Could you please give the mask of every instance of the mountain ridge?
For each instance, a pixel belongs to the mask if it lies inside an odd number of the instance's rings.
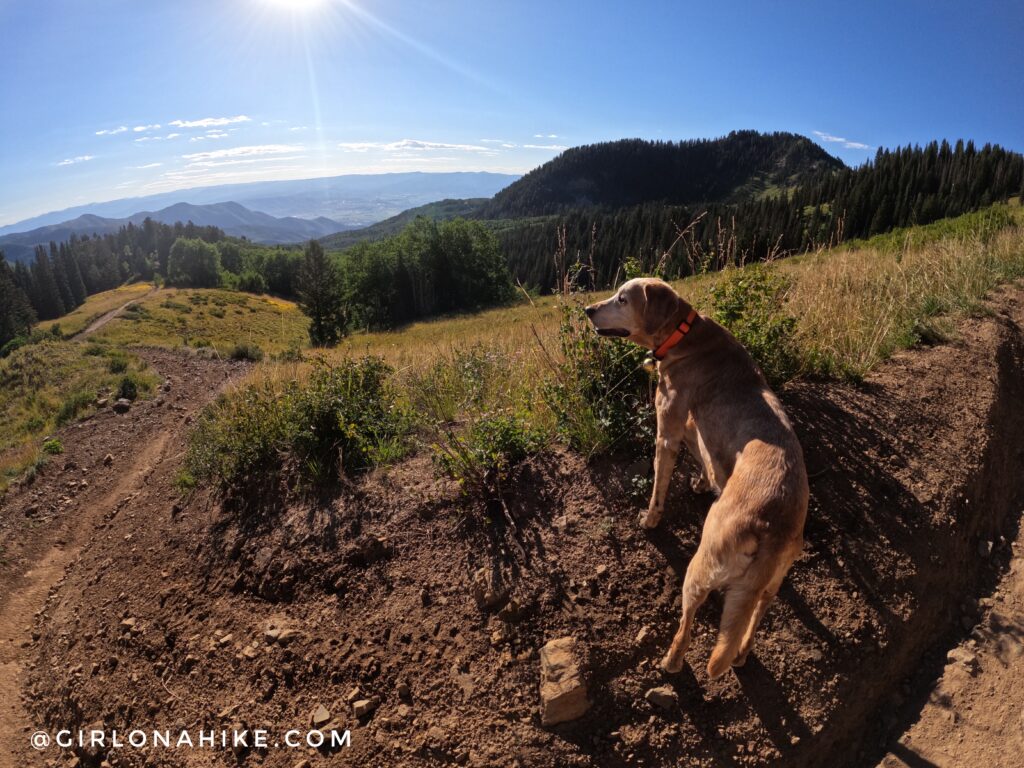
[[[234,202],[200,205],[179,202],[157,211],[139,211],[127,217],[112,218],[86,213],[72,219],[22,232],[0,236],[0,249],[10,261],[29,260],[35,246],[53,241],[66,241],[73,235],[82,236],[101,235],[115,232],[128,224],[140,225],[148,218],[167,224],[190,221],[199,226],[216,226],[230,236],[243,237],[265,244],[281,244],[319,238],[345,229],[344,225],[327,218],[307,219],[292,217],[274,217],[259,211],[254,211]]]

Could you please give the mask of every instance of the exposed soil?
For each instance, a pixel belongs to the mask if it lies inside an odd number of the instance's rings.
[[[113,319],[119,316],[130,306],[140,301],[155,292],[158,289],[154,286],[148,293],[135,299],[130,300],[121,306],[107,312],[95,319],[85,328],[79,333],[74,335],[77,338],[83,338],[88,336],[100,329]]]
[[[714,597],[699,614],[688,670],[666,677],[656,666],[678,622],[680,577],[696,546],[710,496],[695,496],[678,472],[662,528],[650,535],[636,528],[628,457],[587,464],[568,452],[533,458],[519,467],[501,505],[466,499],[421,456],[353,482],[329,498],[296,500],[273,478],[255,478],[245,494],[224,500],[204,492],[182,503],[173,487],[186,414],[206,400],[229,365],[154,353],[153,365],[172,378],[173,403],[141,405],[125,417],[101,415],[65,435],[71,470],[54,461],[32,488],[9,495],[0,514],[6,563],[0,575],[0,662],[13,665],[0,707],[10,706],[20,685],[29,708],[0,720],[14,735],[12,765],[65,764],[71,752],[28,750],[28,730],[101,724],[108,730],[267,728],[269,749],[77,750],[83,765],[141,765],[441,765],[871,765],[894,758],[929,759],[919,744],[939,731],[929,707],[888,758],[885,747],[920,711],[950,650],[976,627],[980,673],[953,684],[970,693],[972,729],[990,724],[980,681],[999,671],[984,648],[1015,619],[975,600],[991,593],[1011,559],[1024,495],[1024,375],[1024,293],[1000,294],[991,315],[964,323],[959,342],[900,354],[859,385],[799,381],[781,393],[806,451],[812,491],[805,550],[763,624],[747,665],[711,683],[704,672],[721,605]],[[561,635],[579,640],[593,707],[578,721],[543,729],[538,712],[539,646]],[[272,745],[289,728],[306,729],[321,704],[331,722],[351,730],[351,747],[332,754]],[[469,585],[480,567],[502,574],[515,601],[498,614],[480,608]],[[668,684],[679,703],[664,710],[645,701],[646,690]],[[82,466],[91,485],[64,506],[57,500]],[[356,718],[350,699],[381,699],[375,710]],[[1024,688],[1008,689],[1007,711],[1019,712]],[[116,456],[111,469],[101,467],[108,450]]]

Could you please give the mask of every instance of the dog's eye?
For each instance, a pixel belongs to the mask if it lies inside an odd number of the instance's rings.
[[[617,299],[619,303],[626,303],[626,299],[625,295],[621,294],[620,294]]]

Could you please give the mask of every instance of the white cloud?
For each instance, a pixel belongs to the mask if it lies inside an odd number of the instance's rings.
[[[128,168],[135,169],[149,169],[162,166],[163,165],[160,161],[137,166],[131,166]]]
[[[541,134],[537,133],[539,134],[534,134],[533,138],[542,139],[553,139],[560,137],[556,134],[551,133],[544,135],[546,134]]]
[[[391,142],[340,142],[337,147],[349,152],[365,152],[371,150],[379,150],[392,152],[415,151],[447,151],[478,152],[492,154],[496,151],[491,148],[479,145],[446,143],[407,139]]]
[[[133,132],[147,132],[151,130],[156,130],[162,127],[160,124],[151,124],[149,125],[141,125],[133,127]]]
[[[232,117],[212,117],[189,121],[183,120],[175,120],[170,122],[170,125],[181,128],[209,128],[250,121],[252,119],[244,114]]]
[[[308,126],[296,126],[288,128],[290,129],[288,130],[294,132],[304,131],[308,130]]]
[[[208,131],[205,135],[190,137],[189,142],[196,142],[211,139],[217,139],[226,138],[230,135],[228,133],[220,130],[215,129]]]
[[[829,143],[840,143],[845,147],[843,148],[865,150],[873,148],[866,144],[830,134],[825,132],[815,130],[813,132],[821,141]]]
[[[114,135],[129,131],[128,128],[122,125],[118,127],[113,129],[105,129],[94,132],[98,136],[107,135]]]
[[[303,145],[262,145],[244,146],[227,149],[188,154],[181,157],[193,163],[224,158],[247,157],[265,155],[291,154],[303,150]]]
[[[171,140],[180,136],[182,135],[179,133],[168,133],[164,138],[168,140]]]
[[[557,151],[562,151],[568,149],[568,146],[553,144],[544,145],[532,144],[524,144],[523,148],[527,149]]]
[[[65,159],[57,163],[58,166],[65,166],[79,163],[84,162],[91,160],[95,158],[95,156],[89,155],[83,155]]]

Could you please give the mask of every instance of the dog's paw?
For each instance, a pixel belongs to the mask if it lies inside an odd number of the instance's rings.
[[[731,666],[735,668],[739,668],[744,666],[747,660],[749,654],[748,650],[747,652],[738,654],[731,663]]]
[[[662,514],[661,511],[649,509],[639,513],[638,518],[638,523],[642,528],[650,530],[658,526],[660,522]]]
[[[685,663],[685,657],[683,653],[674,653],[671,649],[663,658],[659,666],[666,674],[675,674],[681,671]]]

